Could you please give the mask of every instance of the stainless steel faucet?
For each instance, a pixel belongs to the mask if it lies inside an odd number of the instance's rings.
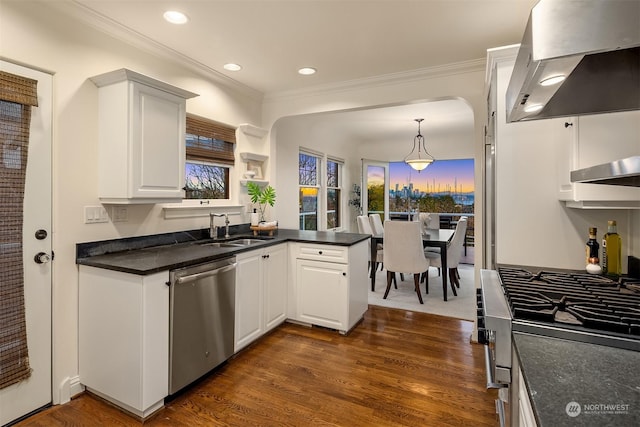
[[[214,223],[214,217],[225,217],[225,238],[230,238],[229,231],[229,226],[230,222],[228,218],[228,214],[226,213],[222,214],[218,214],[210,213],[210,231],[209,229],[210,238],[214,239],[218,239],[218,227]]]

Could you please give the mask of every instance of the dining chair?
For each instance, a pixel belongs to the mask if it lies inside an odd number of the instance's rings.
[[[362,215],[364,216],[357,216],[357,220],[358,232],[362,234],[367,234],[372,235],[373,233],[370,224],[369,217]],[[376,260],[380,265],[382,271],[383,265],[383,258],[384,260],[383,251],[383,245],[378,243],[377,250]],[[372,260],[370,260],[370,265],[373,265]],[[371,240],[369,240],[369,247],[371,244]]]
[[[371,227],[374,233],[378,235],[383,235],[384,233],[384,227],[381,218],[380,214],[375,213],[377,214],[370,214],[369,217]]]
[[[387,286],[383,298],[386,299],[390,291],[392,280],[395,280],[395,273],[412,273],[414,277],[414,285],[420,304],[424,304],[419,285],[420,283],[420,276],[428,270],[430,264],[424,253],[423,249],[420,224],[415,221],[385,221],[384,225],[385,237],[384,243],[385,249],[385,267],[387,270]]]
[[[457,296],[456,287],[460,287],[458,270],[457,269],[462,256],[463,248],[467,225],[467,217],[461,217],[459,220],[453,235],[451,243],[447,249],[447,266],[450,284],[453,294]],[[440,253],[429,251],[425,249],[424,254],[430,261],[430,265],[441,269],[442,266]],[[428,280],[425,286],[428,294]]]

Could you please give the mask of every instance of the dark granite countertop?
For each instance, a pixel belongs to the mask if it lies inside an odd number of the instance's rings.
[[[515,332],[513,337],[521,368],[539,427],[556,426],[640,426],[640,352]],[[576,408],[579,403],[580,412],[572,417],[567,414],[567,404]]]
[[[345,233],[306,231],[287,229],[278,229],[272,237],[259,236],[265,240],[265,244],[233,248],[202,245],[203,242],[213,242],[206,235],[207,230],[198,230],[95,242],[81,243],[76,245],[76,263],[96,267],[140,275],[145,275],[215,260],[236,254],[289,241],[349,246],[368,239],[371,236],[354,233]],[[246,237],[254,237],[247,228],[233,229],[231,238]]]

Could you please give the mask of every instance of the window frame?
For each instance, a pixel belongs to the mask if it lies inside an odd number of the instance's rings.
[[[316,158],[316,185],[300,185],[300,161],[298,165],[298,199],[300,204],[300,196],[302,188],[314,188],[317,190],[316,225],[315,231],[330,231],[339,232],[344,231],[345,211],[345,197],[343,185],[343,175],[345,166],[345,162],[343,159],[313,150],[300,147],[298,160],[301,154]],[[328,208],[327,204],[329,199],[328,194],[329,189],[335,189],[340,191],[336,201],[338,214],[338,227],[328,228]],[[328,187],[328,167],[329,161],[338,164],[338,187]],[[298,213],[298,222],[300,225],[302,212]],[[301,229],[299,224],[298,228]]]
[[[236,141],[235,135],[236,129],[230,126],[219,123],[210,119],[187,113],[185,131],[185,188],[186,186],[186,164],[190,163],[213,166],[226,169],[226,177],[225,198],[203,199],[204,198],[192,199],[186,198],[186,190],[184,192],[181,205],[186,206],[227,206],[231,200],[233,191],[232,177],[236,175],[234,174]],[[202,153],[202,147],[196,148],[197,153],[189,154],[189,147],[187,144],[187,135],[191,135],[201,138],[208,138],[213,140],[222,141],[227,144],[231,144],[231,148],[230,152],[221,150],[213,150],[209,153]]]
[[[324,194],[325,192],[325,200],[324,207],[325,205],[324,222],[326,231],[340,231],[344,229],[343,224],[344,220],[343,185],[342,187],[343,179],[344,160],[330,156],[326,156],[325,163],[326,166],[324,175],[325,179]],[[336,200],[337,206],[336,210],[337,220],[337,227],[329,228],[328,219],[329,221],[329,190],[337,190],[338,194]],[[329,186],[329,163],[334,163],[337,167],[337,186]]]

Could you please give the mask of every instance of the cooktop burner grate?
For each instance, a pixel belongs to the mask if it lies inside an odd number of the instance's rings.
[[[567,273],[552,271],[541,271],[535,274],[524,269],[504,267],[497,269],[514,319],[549,322],[559,325],[576,325],[595,330],[640,336],[640,296],[631,285],[637,284],[621,281],[615,281],[603,276],[598,276],[580,273]]]

